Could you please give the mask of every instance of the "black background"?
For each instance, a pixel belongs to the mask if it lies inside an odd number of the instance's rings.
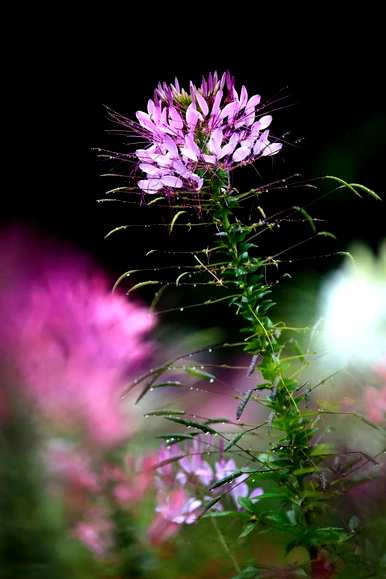
[[[2,111],[6,121],[11,121],[11,136],[7,145],[11,161],[4,167],[4,177],[11,176],[11,185],[4,186],[2,223],[27,223],[54,237],[67,240],[92,253],[115,274],[139,259],[138,250],[143,238],[132,236],[112,246],[102,238],[111,225],[134,221],[138,216],[97,206],[96,199],[102,196],[106,186],[99,174],[109,168],[97,161],[93,147],[112,145],[111,136],[106,132],[110,127],[103,104],[131,116],[143,108],[159,79],[171,81],[176,75],[184,85],[190,79],[199,81],[203,72],[230,69],[239,85],[245,83],[251,92],[270,97],[282,90],[288,97],[284,109],[275,113],[274,127],[277,135],[289,131],[290,142],[301,140],[295,147],[287,147],[275,160],[274,168],[281,177],[299,171],[308,179],[330,174],[365,184],[381,194],[385,191],[385,173],[386,131],[383,38],[377,27],[383,17],[369,10],[367,15],[358,12],[356,25],[349,24],[344,13],[340,20],[333,10],[305,12],[283,14],[279,5],[272,5],[272,15],[250,12],[248,6],[224,5],[208,17],[209,6],[183,5],[176,12],[171,5],[162,5],[156,14],[149,3],[140,16],[107,6],[95,22],[95,14],[44,14],[43,31],[24,21],[29,35],[18,34],[24,44],[9,44],[9,50],[17,60],[9,62],[10,76],[6,91],[11,103]],[[352,240],[362,239],[375,248],[385,236],[386,206],[371,200],[358,200],[345,193],[336,193],[320,209],[321,217],[328,217],[328,228],[338,235],[341,249],[347,248]],[[262,168],[262,180],[276,174],[268,165]],[[275,197],[274,206],[289,205],[294,201]],[[116,148],[122,148],[122,141],[116,140]]]

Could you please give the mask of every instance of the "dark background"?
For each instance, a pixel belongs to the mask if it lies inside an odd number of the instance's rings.
[[[371,14],[369,19],[359,13],[355,28],[344,19],[337,22],[335,14],[303,13],[291,21],[282,13],[279,26],[280,7],[275,5],[270,17],[246,12],[246,7],[224,5],[225,23],[215,17],[208,21],[207,6],[185,6],[178,25],[168,13],[170,6],[164,5],[161,17],[148,6],[140,17],[114,11],[96,26],[91,13],[83,19],[54,14],[55,27],[46,26],[43,35],[32,29],[13,69],[7,92],[11,98],[11,108],[4,108],[3,115],[12,123],[12,135],[8,148],[11,154],[10,166],[4,169],[11,178],[11,184],[3,193],[2,223],[26,223],[56,238],[67,240],[91,253],[115,275],[139,260],[144,236],[129,234],[118,242],[103,241],[103,237],[110,227],[142,218],[134,211],[97,206],[96,199],[104,196],[106,183],[99,174],[111,168],[97,160],[93,147],[115,146],[122,149],[123,142],[106,133],[110,127],[103,104],[130,116],[145,106],[158,80],[172,81],[176,75],[184,85],[190,78],[198,82],[203,72],[230,69],[239,85],[245,83],[251,92],[270,97],[281,91],[288,96],[283,108],[274,115],[275,134],[288,133],[287,139],[297,146],[287,146],[274,162],[261,167],[261,180],[300,172],[308,179],[330,174],[365,184],[381,195],[385,192],[385,169],[386,131],[383,39],[376,26],[382,15]],[[314,213],[328,219],[328,229],[339,236],[339,248],[346,249],[353,240],[363,240],[375,249],[386,234],[386,205],[369,199],[359,200],[344,192],[333,194]],[[266,202],[274,208],[298,202],[297,192],[288,191],[285,196]],[[281,242],[291,244],[298,237],[287,231]],[[153,232],[147,232],[147,247],[151,247]],[[240,23],[232,16],[244,9]]]

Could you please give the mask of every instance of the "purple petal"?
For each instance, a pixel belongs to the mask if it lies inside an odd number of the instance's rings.
[[[249,496],[250,499],[257,498],[264,494],[264,490],[262,488],[258,487],[251,492]]]
[[[169,110],[169,116],[171,120],[171,124],[174,128],[178,129],[182,129],[184,124],[181,116],[175,107],[170,107]]]
[[[164,168],[170,167],[172,164],[172,160],[169,156],[161,154],[156,153],[151,155],[151,160],[153,160],[159,167]]]
[[[220,151],[223,138],[223,132],[221,128],[216,128],[218,129],[213,130],[211,134],[211,136],[208,143],[208,148],[210,152],[216,155],[218,155]]]
[[[165,135],[164,139],[164,143],[168,151],[174,158],[178,158],[179,154],[178,149],[175,142],[169,135]]]
[[[225,156],[229,155],[233,153],[238,143],[239,138],[237,134],[235,133],[234,133],[227,144],[222,148],[218,157],[219,160],[223,158]]]
[[[211,117],[213,117],[217,116],[220,109],[220,104],[223,96],[223,92],[221,89],[216,95],[211,112]]]
[[[191,103],[188,107],[186,113],[186,121],[191,131],[194,131],[195,128],[199,119],[203,120],[200,114],[195,108],[193,103]]]
[[[159,190],[162,189],[163,185],[159,179],[150,179],[146,180],[142,180],[138,181],[138,187],[142,189],[144,191],[148,193],[154,193]]]
[[[148,130],[153,133],[157,133],[157,129],[156,127],[150,119],[149,115],[148,114],[143,112],[144,111],[137,111],[136,114],[138,120],[140,125],[144,128]]]
[[[251,151],[250,147],[244,146],[240,146],[233,154],[233,161],[238,162],[242,161],[250,155]]]
[[[187,480],[187,476],[184,472],[180,471],[176,474],[176,480],[183,486],[186,484]]]
[[[241,483],[234,487],[230,492],[231,495],[238,509],[240,509],[241,508],[238,502],[238,498],[242,497],[244,498],[248,496],[249,490],[248,485],[245,483]]]
[[[200,154],[200,150],[197,145],[194,141],[193,136],[189,134],[185,136],[185,146],[181,148],[181,153],[182,151],[183,155],[194,161],[197,161]]]
[[[242,86],[242,88],[240,94],[240,98],[239,100],[241,109],[242,108],[244,108],[247,103],[248,99],[248,94],[247,90],[245,86]]]
[[[146,163],[141,163],[139,166],[140,169],[144,172],[150,175],[158,175],[160,171],[159,167]]]
[[[259,95],[253,95],[248,101],[246,107],[246,111],[253,108],[253,109],[259,104],[261,100],[261,96]]]
[[[202,157],[204,162],[208,164],[214,165],[215,164],[217,159],[215,155],[210,155],[204,154]]]
[[[205,180],[201,177],[193,173],[189,176],[189,179],[193,182],[195,186],[195,190],[198,191],[202,188],[204,181]]]
[[[234,118],[235,114],[238,112],[239,108],[239,103],[236,101],[232,101],[232,102],[227,104],[222,110],[220,115],[220,119],[222,119],[228,117],[230,119]]]
[[[260,130],[264,130],[265,129],[271,124],[272,120],[272,116],[270,115],[266,115],[262,117],[258,120],[259,124]]]
[[[162,184],[167,187],[176,188],[181,188],[183,185],[182,181],[179,177],[170,175],[166,175],[161,178],[161,180]]]
[[[195,95],[201,110],[205,118],[205,115],[206,117],[209,111],[209,108],[207,103],[203,96],[199,93],[197,91]]]
[[[282,144],[280,143],[269,143],[264,149],[262,153],[262,156],[272,156],[279,152],[281,150],[282,146]]]
[[[183,177],[187,176],[190,173],[182,161],[178,160],[177,160],[173,162],[173,167],[176,172],[177,173]]]
[[[151,117],[153,115],[155,107],[154,103],[150,98],[148,101],[147,108],[148,113]]]

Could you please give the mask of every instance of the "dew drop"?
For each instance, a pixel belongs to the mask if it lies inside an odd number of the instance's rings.
[[[209,348],[208,351],[210,353],[213,351],[212,348]]]
[[[208,381],[211,383],[215,382],[214,381],[214,379],[212,378]]]
[[[184,309],[182,306],[180,309],[180,312],[183,312],[184,310]]]

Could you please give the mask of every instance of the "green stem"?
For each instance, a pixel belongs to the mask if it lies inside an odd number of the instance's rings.
[[[224,550],[229,557],[235,569],[238,574],[242,571],[236,559],[228,545],[222,532],[217,522],[215,517],[211,517],[210,519],[212,522],[213,526],[215,529],[218,536],[220,542]]]

